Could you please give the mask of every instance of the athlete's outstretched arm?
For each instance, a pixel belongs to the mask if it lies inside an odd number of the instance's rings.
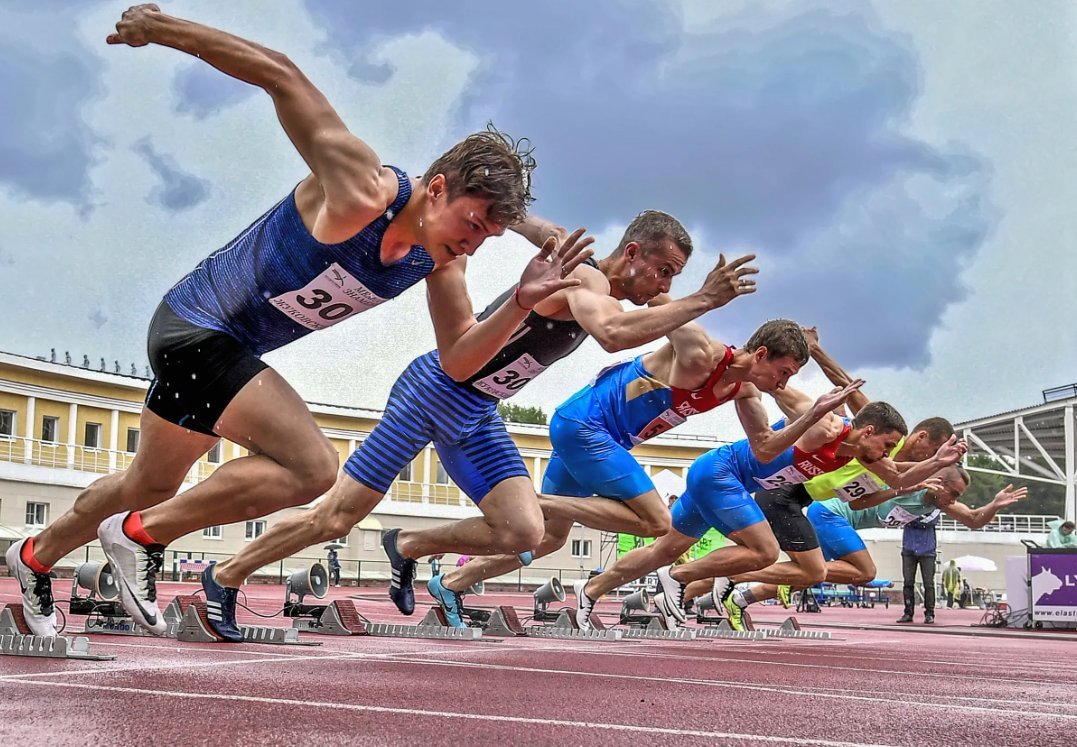
[[[285,55],[229,33],[162,13],[155,3],[135,6],[124,12],[115,32],[107,37],[108,44],[138,47],[152,43],[173,48],[203,60],[228,75],[263,89],[272,97],[281,125],[318,181],[324,194],[324,203],[314,223],[312,235],[321,242],[335,243],[350,237],[370,223],[394,200],[398,189],[395,173],[382,167],[381,161],[372,148],[351,133],[325,97]]]
[[[911,486],[901,489],[886,488],[848,502],[849,507],[854,510],[860,510],[875,507],[893,498],[912,494],[922,490],[936,492],[944,490],[945,486],[941,478],[933,477]]]
[[[736,399],[737,412],[754,455],[760,462],[769,463],[793,446],[811,427],[829,417],[837,417],[832,414],[833,409],[844,403],[857,392],[864,382],[856,379],[846,387],[836,388],[819,398],[813,403],[807,395],[787,387],[776,394],[784,397],[788,394],[791,409],[785,411],[787,416],[796,418],[777,431],[771,429],[758,391],[751,385],[742,388],[742,395]]]
[[[551,236],[525,268],[513,296],[483,321],[476,320],[464,277],[464,258],[460,258],[437,269],[427,277],[428,304],[435,332],[442,369],[454,380],[464,380],[479,370],[496,355],[534,306],[552,294],[578,286],[582,280],[570,275],[576,267],[591,255],[592,237],[585,237],[581,227],[561,242]]]
[[[945,467],[956,464],[968,450],[965,440],[960,440],[954,435],[929,459],[915,463],[902,463],[902,465],[911,464],[907,469],[903,469],[888,457],[863,465],[890,487],[899,488],[907,487],[927,478]]]
[[[523,221],[509,227],[514,232],[525,238],[537,248],[542,248],[550,238],[555,239],[559,244],[565,241],[569,235],[567,229],[547,219],[534,215],[529,214]]]
[[[617,300],[608,295],[608,289],[585,283],[566,294],[568,304],[574,318],[607,352],[616,352],[652,342],[709,311],[725,305],[738,296],[755,292],[755,282],[746,276],[758,272],[755,268],[747,265],[755,255],[746,255],[727,264],[723,255],[698,292],[662,305],[626,312]]]
[[[801,329],[809,345],[810,355],[820,367],[830,382],[836,386],[844,387],[854,380],[820,345],[818,331],[815,327]],[[871,400],[862,392],[856,392],[846,403],[849,408],[854,415]]]
[[[960,502],[956,502],[948,506],[939,507],[944,513],[972,529],[979,529],[989,524],[1000,510],[1016,503],[1027,496],[1027,488],[1015,488],[1010,484],[998,493],[990,503],[982,507],[974,509]]]

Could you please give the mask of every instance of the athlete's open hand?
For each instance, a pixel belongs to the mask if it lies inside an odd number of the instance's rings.
[[[919,483],[895,491],[895,496],[906,496],[921,491],[926,491],[933,494],[940,495],[946,495],[946,487],[942,479],[938,477],[931,477]]]
[[[123,13],[120,20],[116,25],[116,33],[110,34],[106,39],[107,43],[115,45],[124,44],[134,47],[146,46],[150,41],[149,34],[151,24],[158,18],[163,15],[158,5],[151,3],[133,6]]]
[[[738,296],[753,293],[756,289],[756,281],[748,276],[758,273],[758,269],[747,264],[755,259],[755,255],[751,254],[740,257],[726,264],[724,254],[720,254],[719,261],[706,278],[699,292],[707,298],[712,309],[722,307]]]
[[[517,297],[521,306],[530,309],[546,298],[560,290],[581,285],[581,280],[570,277],[573,270],[592,255],[593,251],[587,247],[594,243],[594,237],[584,235],[587,229],[579,228],[560,241],[554,236],[548,238],[539,252],[526,266],[520,280]]]
[[[810,350],[816,350],[819,346],[819,335],[817,327],[801,327],[801,331],[807,341]]]
[[[994,499],[994,503],[997,508],[1004,508],[1014,504],[1027,497],[1027,487],[1015,488],[1010,484],[997,493]]]
[[[861,388],[866,382],[862,379],[856,379],[844,387],[836,387],[829,392],[819,397],[814,404],[812,410],[813,417],[816,421],[820,420],[833,410],[845,404],[849,397]]]
[[[947,466],[955,464],[964,456],[968,449],[967,444],[964,439],[958,439],[956,435],[952,435],[947,442],[940,447],[936,453],[936,457],[943,466]]]

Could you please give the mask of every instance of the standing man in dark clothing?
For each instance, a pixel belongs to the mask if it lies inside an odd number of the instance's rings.
[[[919,568],[924,591],[924,624],[933,624],[936,595],[934,578],[936,569],[936,530],[940,517],[940,512],[935,511],[933,515],[923,516],[905,525],[903,532],[902,552],[904,608],[904,615],[896,622],[903,623],[913,622],[915,603],[915,583],[917,567]]]

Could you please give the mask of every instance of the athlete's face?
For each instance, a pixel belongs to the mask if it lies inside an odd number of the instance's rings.
[[[757,388],[764,392],[770,393],[784,389],[791,377],[799,372],[801,366],[793,357],[786,356],[773,359],[769,358],[765,347],[761,347],[754,352],[749,379]]]
[[[931,458],[948,439],[932,440],[926,431],[919,431],[907,438],[900,454],[901,461],[920,462]]]
[[[673,278],[683,270],[687,260],[683,252],[672,239],[664,239],[645,250],[636,242],[631,242],[624,248],[625,271],[619,282],[620,295],[636,305],[644,305],[660,294],[669,292]]]
[[[487,218],[491,201],[472,196],[462,195],[449,200],[442,176],[438,175],[433,178],[427,188],[427,200],[425,212],[420,218],[418,232],[421,242],[436,263],[440,264],[460,256],[471,256],[488,237],[502,235],[505,227]]]
[[[864,435],[860,438],[858,460],[862,463],[866,464],[875,462],[889,455],[892,450],[896,447],[902,436],[897,431],[885,432],[875,432],[873,426],[866,426]]]
[[[940,508],[951,506],[959,500],[967,488],[967,485],[960,479],[949,475],[942,478],[943,489],[940,491],[932,491],[931,495],[935,504]]]

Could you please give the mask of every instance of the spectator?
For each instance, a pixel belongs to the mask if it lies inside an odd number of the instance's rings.
[[[956,597],[960,607],[960,593],[962,586],[962,576],[960,568],[956,567],[956,560],[950,560],[949,564],[944,570],[942,577],[943,588],[946,594],[948,608],[952,608]]]
[[[902,623],[913,622],[915,603],[915,592],[916,572],[919,567],[923,587],[924,607],[924,624],[933,624],[936,596],[935,582],[936,560],[936,527],[939,522],[940,514],[936,511],[933,516],[923,516],[905,525],[903,531],[902,551],[904,610],[904,614],[897,622]]]
[[[457,567],[461,567],[470,561],[471,557],[468,555],[461,555],[458,559],[456,565]]]
[[[442,554],[431,555],[428,559],[431,569],[431,577],[437,577],[440,573],[440,562],[444,556],[443,552]]]
[[[1074,532],[1076,524],[1072,521],[1063,521],[1061,518],[1048,523],[1050,531],[1045,545],[1049,548],[1054,548],[1077,549],[1077,536]]]
[[[330,549],[327,556],[329,575],[329,580],[331,585],[340,586],[341,566],[336,549]]]

